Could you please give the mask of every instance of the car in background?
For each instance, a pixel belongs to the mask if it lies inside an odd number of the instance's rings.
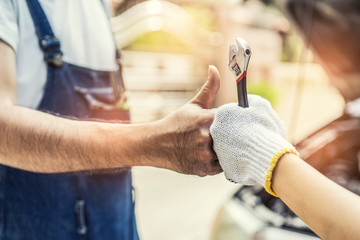
[[[281,10],[299,31],[303,38],[305,43],[313,52],[317,61],[321,64],[327,73],[332,84],[339,90],[345,101],[345,105],[343,115],[314,132],[296,145],[296,149],[300,152],[301,158],[329,178],[360,196],[360,60],[360,2],[355,0],[342,1],[338,0],[333,1],[319,0],[275,0],[271,2]],[[279,199],[270,195],[260,186],[242,186],[223,206],[219,212],[214,224],[211,236],[212,240],[304,240],[319,239],[316,234]]]

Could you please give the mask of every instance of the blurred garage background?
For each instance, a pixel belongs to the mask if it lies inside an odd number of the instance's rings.
[[[245,38],[253,50],[248,72],[248,92],[264,96],[271,102],[288,129],[288,140],[295,144],[310,134],[343,114],[346,97],[330,84],[328,75],[308,48],[311,44],[302,40],[289,17],[279,11],[286,1],[276,1],[277,7],[267,1],[253,0],[174,0],[168,1],[150,0],[146,1],[132,0],[114,1],[112,25],[118,45],[122,50],[125,84],[129,92],[129,104],[131,109],[132,121],[136,123],[153,121],[161,118],[180,107],[192,98],[207,78],[207,69],[209,64],[217,66],[222,77],[221,88],[213,107],[236,101],[236,84],[227,66],[229,45],[235,43],[235,37]],[[223,175],[202,178],[182,175],[170,171],[146,167],[134,169],[134,183],[136,190],[136,211],[140,235],[143,240],[160,240],[164,239],[181,240],[208,240],[214,232],[215,224],[224,205],[240,187],[226,181]],[[308,15],[311,9],[305,10],[304,15],[311,25],[312,15]]]

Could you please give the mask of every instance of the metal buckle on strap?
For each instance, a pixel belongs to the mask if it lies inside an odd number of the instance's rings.
[[[63,65],[63,61],[62,56],[63,56],[62,52],[58,53],[57,53],[53,55],[49,55],[45,53],[45,61],[52,65],[56,67],[61,67]]]
[[[52,65],[56,67],[59,67],[63,65],[63,60],[62,58],[63,54],[60,49],[61,45],[59,39],[54,36],[46,35],[48,36],[46,36],[40,40],[40,46],[44,53],[45,57],[45,61]]]
[[[46,36],[40,40],[40,47],[45,51],[50,51],[58,49],[60,50],[60,41],[54,36],[50,36],[48,35]]]

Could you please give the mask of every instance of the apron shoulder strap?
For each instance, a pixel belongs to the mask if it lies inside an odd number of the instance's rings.
[[[43,10],[38,0],[26,0],[28,7],[30,13],[34,24],[39,41],[40,48],[41,48],[44,54],[44,58],[47,63],[59,68],[64,63],[62,58],[63,54],[61,50],[61,45],[59,39],[55,37],[46,15]]]

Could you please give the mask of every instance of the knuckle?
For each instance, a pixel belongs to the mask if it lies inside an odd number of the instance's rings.
[[[203,177],[209,175],[213,175],[221,172],[222,170],[217,161],[214,161],[217,159],[215,153],[208,148],[198,148],[197,151],[193,152],[190,157],[191,161],[186,161],[186,164],[193,174],[195,174],[201,177]]]
[[[198,124],[205,126],[210,126],[214,119],[214,115],[215,115],[213,111],[212,111],[207,110],[199,114],[198,119]]]
[[[202,163],[198,163],[197,168],[197,175],[201,177],[205,177],[206,176],[210,174],[208,173],[210,173],[208,164]]]
[[[207,164],[211,163],[214,158],[214,154],[213,152],[208,150],[207,148],[203,148],[199,153],[199,157],[200,161]]]
[[[220,166],[216,165],[214,167],[214,163],[208,170],[208,175],[215,175],[220,173],[223,172],[222,168]]]
[[[211,141],[211,136],[209,130],[210,129],[204,129],[204,128],[200,130],[199,135],[199,136],[203,142],[207,143]]]
[[[212,145],[212,139],[210,135],[210,132],[205,130],[204,131],[200,130],[196,135],[194,141],[194,147],[200,152],[198,153],[203,153],[201,152],[207,149],[210,149]]]

